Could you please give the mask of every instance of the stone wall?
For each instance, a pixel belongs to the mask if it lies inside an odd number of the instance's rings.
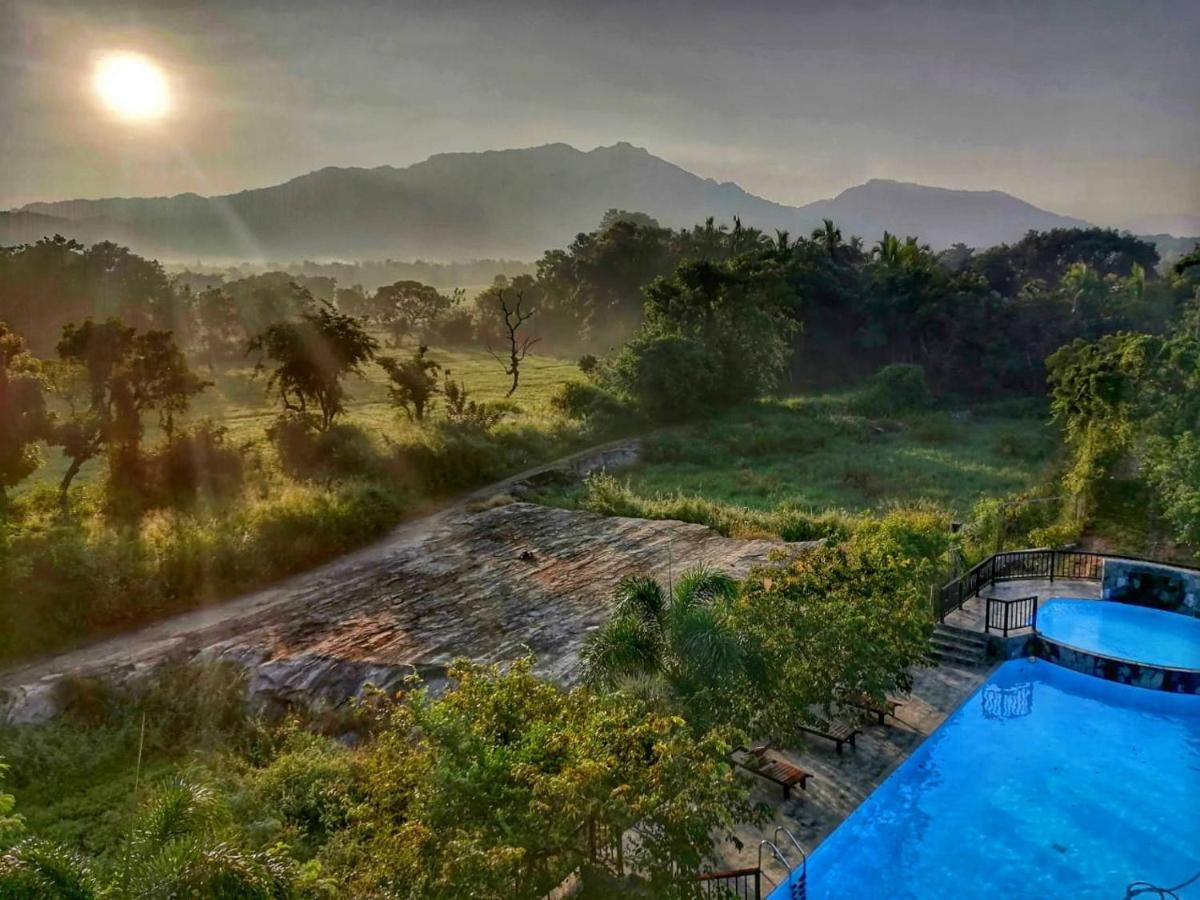
[[[1200,571],[1141,561],[1108,558],[1103,563],[1102,599],[1111,601],[1143,606],[1200,617]]]

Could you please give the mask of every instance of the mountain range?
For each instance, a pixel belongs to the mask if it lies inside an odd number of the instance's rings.
[[[1029,229],[1086,226],[1084,221],[1046,211],[1004,192],[956,190],[876,179],[805,206],[786,206],[751,194],[735,184],[704,178],[624,142],[584,152],[562,143],[522,149],[436,155],[406,168],[324,168],[273,186],[208,198],[192,193],[166,197],[36,202],[0,215],[0,244],[23,242],[56,232],[88,242],[108,238],[164,260],[413,259],[447,260],[489,257],[536,259],[547,248],[565,246],[577,233],[594,229],[609,208],[645,212],[671,227],[689,227],[711,216],[723,223],[738,215],[746,225],[803,235],[828,217],[848,236],[855,233],[871,243],[885,230],[901,235],[916,235],[937,249],[960,241],[977,248],[1018,239]]]

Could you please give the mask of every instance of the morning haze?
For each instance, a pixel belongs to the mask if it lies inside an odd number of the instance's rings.
[[[736,183],[749,192],[789,206],[811,203],[875,177],[974,190],[1000,189],[1056,213],[1145,232],[1186,230],[1187,216],[1200,215],[1198,9],[1188,2],[932,3],[444,3],[438,4],[34,3],[6,0],[0,116],[4,119],[2,205],[81,197],[214,194],[271,185],[325,166],[406,166],[439,152],[488,150],[563,142],[584,150],[625,140],[702,176]],[[115,129],[80,87],[96,54],[124,48],[146,53],[163,65],[177,94],[174,112],[152,127]]]
[[[1200,6],[1193,0],[950,0],[877,2],[429,0],[0,0],[0,709],[0,900],[997,900],[1001,898],[1191,898],[1200,894]]]

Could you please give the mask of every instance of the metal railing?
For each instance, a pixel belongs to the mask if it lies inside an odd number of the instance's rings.
[[[935,595],[935,614],[941,620],[994,582],[1028,579],[1046,579],[1052,582],[1058,579],[1099,581],[1102,577],[1104,560],[1108,559],[1164,565],[1200,573],[1200,569],[1142,558],[1077,550],[1034,549],[1003,552],[989,556],[961,576],[943,586]]]
[[[734,897],[740,900],[762,900],[762,871],[757,866],[744,868],[705,873],[697,877],[695,885],[695,897],[714,900]]]
[[[1032,596],[1006,599],[991,597],[986,598],[984,625],[985,633],[995,630],[1002,632],[1003,636],[1007,637],[1010,631],[1025,628],[1036,628],[1036,622],[1038,606],[1038,596]]]

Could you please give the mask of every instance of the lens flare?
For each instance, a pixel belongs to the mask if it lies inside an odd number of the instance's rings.
[[[119,53],[104,57],[96,65],[93,84],[98,97],[107,108],[121,118],[131,121],[147,121],[161,118],[169,109],[170,99],[167,79],[161,68],[144,56],[132,53]]]

